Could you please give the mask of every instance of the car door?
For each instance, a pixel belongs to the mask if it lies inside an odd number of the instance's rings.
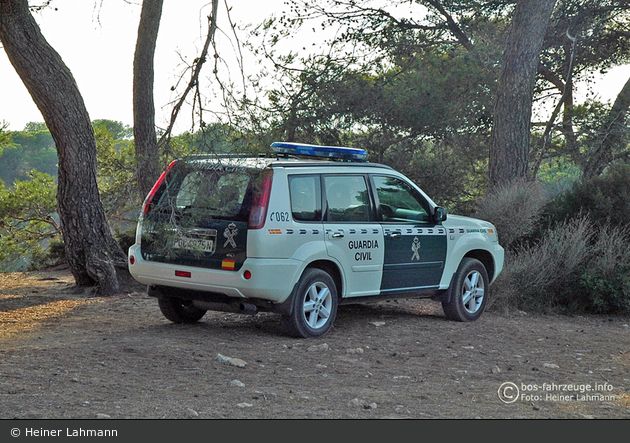
[[[350,175],[349,174],[322,175],[322,187],[325,204],[324,224],[327,253],[340,264],[344,282],[343,293],[345,297],[367,296],[379,294],[384,249],[382,227],[376,220],[373,201],[370,195],[367,176],[362,174]]]
[[[432,221],[430,204],[415,188],[400,178],[386,175],[375,175],[371,177],[377,201],[379,220],[384,232],[384,259],[382,279],[380,288],[383,293],[410,292],[438,287],[444,270],[447,248],[446,229]]]

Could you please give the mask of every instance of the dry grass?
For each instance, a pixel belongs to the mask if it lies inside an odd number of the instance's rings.
[[[589,243],[593,235],[593,230],[587,219],[579,219],[561,225],[549,230],[539,243],[532,246],[524,247],[507,256],[504,270],[495,284],[495,296],[492,305],[504,310],[514,307],[524,308],[536,304],[535,310],[553,305],[554,289],[571,283],[572,275],[581,266],[589,255]]]
[[[36,330],[48,321],[65,316],[78,307],[98,301],[98,299],[75,298],[68,289],[72,284],[72,278],[65,274],[51,274],[36,273],[8,273],[0,274],[0,340],[6,339],[18,333]]]
[[[592,223],[588,217],[584,216],[557,225],[547,230],[537,243],[527,246],[523,246],[507,254],[504,269],[495,284],[494,296],[492,307],[506,312],[514,308],[531,311],[551,312],[557,308],[598,312],[606,312],[610,309],[624,310],[628,303],[624,294],[619,287],[611,289],[622,280],[624,271],[630,262],[630,236],[627,229],[619,227],[600,227]],[[591,275],[596,277],[603,287],[586,290],[582,277]]]
[[[60,300],[40,305],[6,311],[0,311],[0,340],[5,339],[12,335],[27,331],[32,331],[40,327],[45,321],[62,317],[66,315],[74,309],[83,305],[96,302],[93,298],[84,300]]]

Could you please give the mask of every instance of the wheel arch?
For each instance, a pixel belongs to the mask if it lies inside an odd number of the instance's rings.
[[[484,266],[488,275],[489,282],[494,281],[495,277],[495,273],[496,269],[494,259],[492,255],[489,251],[481,249],[475,249],[477,250],[472,250],[466,253],[463,258],[473,258],[479,260]]]
[[[320,269],[330,275],[334,282],[337,290],[337,296],[340,300],[342,297],[344,287],[342,275],[338,265],[334,262],[329,260],[322,260],[324,259],[311,262],[305,269],[314,268]]]

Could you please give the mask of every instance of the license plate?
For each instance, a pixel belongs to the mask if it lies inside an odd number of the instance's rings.
[[[213,252],[214,244],[214,240],[196,239],[183,238],[179,238],[174,240],[173,245],[174,248],[181,249],[197,251],[206,252]]]

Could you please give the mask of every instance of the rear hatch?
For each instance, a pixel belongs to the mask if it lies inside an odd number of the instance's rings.
[[[246,257],[248,220],[261,173],[266,163],[260,159],[227,159],[213,158],[179,161],[172,164],[147,198],[142,222],[141,251],[144,260],[214,269],[239,270]]]

